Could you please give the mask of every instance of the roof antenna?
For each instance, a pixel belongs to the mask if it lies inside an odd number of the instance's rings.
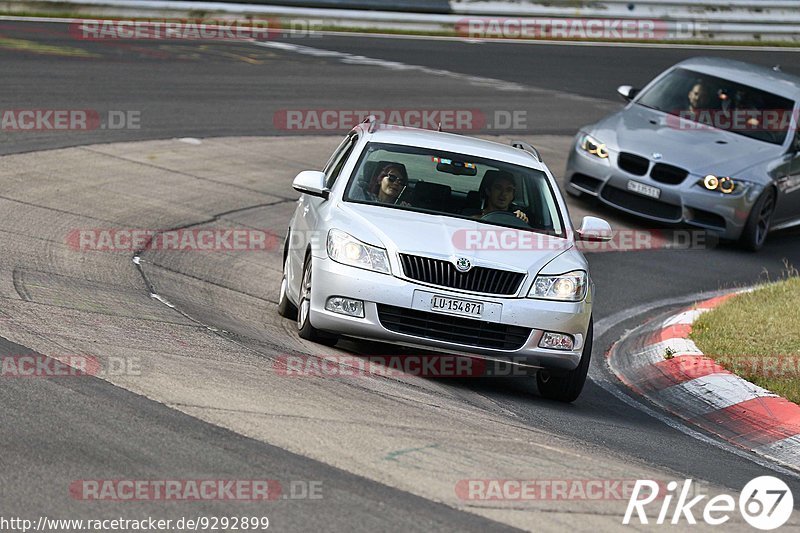
[[[439,121],[437,131],[440,132],[442,132],[442,123],[440,122]]]

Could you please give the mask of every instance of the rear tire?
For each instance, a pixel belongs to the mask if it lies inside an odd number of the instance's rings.
[[[536,378],[540,394],[544,397],[548,399],[569,403],[575,401],[579,396],[582,391],[587,377],[591,356],[593,340],[593,320],[590,319],[586,340],[579,365],[575,369],[559,375],[555,375],[551,374],[546,371],[538,371]]]
[[[299,336],[304,339],[309,341],[326,345],[333,346],[338,340],[338,335],[324,332],[313,327],[310,322],[312,269],[311,256],[307,257],[304,265],[297,316],[297,323]]]
[[[776,194],[773,188],[769,187],[762,194],[756,202],[753,207],[741,236],[740,241],[741,246],[747,250],[754,252],[759,251],[763,246],[769,231],[776,204]]]

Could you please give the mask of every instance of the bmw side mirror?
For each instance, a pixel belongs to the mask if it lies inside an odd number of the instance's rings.
[[[326,177],[325,173],[317,171],[303,171],[296,176],[293,182],[293,188],[299,192],[310,195],[327,199],[330,191],[325,188],[325,183]]]
[[[591,216],[585,216],[580,229],[576,231],[577,240],[592,242],[606,242],[612,239],[612,228],[608,222],[599,218]]]
[[[622,98],[626,102],[631,100],[638,94],[639,90],[629,85],[622,85],[617,88],[617,92]]]

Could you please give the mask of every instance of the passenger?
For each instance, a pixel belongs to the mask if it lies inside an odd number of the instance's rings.
[[[365,192],[365,196],[367,200],[383,203],[390,203],[408,207],[412,205],[407,202],[403,201],[398,203],[398,200],[408,185],[408,176],[404,165],[397,163],[391,163],[378,170],[370,181]]]
[[[474,215],[473,218],[480,218],[493,212],[498,211],[512,212],[512,205],[515,195],[516,185],[512,174],[504,171],[493,171],[489,170],[486,174],[481,184],[480,193],[483,203],[481,211]],[[513,214],[526,223],[528,222],[528,217],[521,209],[513,210]]]

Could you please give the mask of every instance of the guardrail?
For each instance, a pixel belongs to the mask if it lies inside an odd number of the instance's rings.
[[[762,23],[773,24],[800,23],[800,0],[700,0],[696,1],[682,0],[603,0],[587,2],[583,1],[559,0],[540,2],[525,0],[512,2],[500,0],[451,0],[451,12],[472,15],[505,16],[559,16],[578,17],[653,18],[664,20],[681,20],[694,21],[699,20],[723,23]]]
[[[154,10],[257,15],[314,19],[326,27],[366,28],[371,30],[449,32],[472,38],[510,38],[519,33],[518,37],[592,39],[590,28],[593,20],[620,21],[634,21],[641,25],[656,24],[656,37],[631,39],[737,41],[788,41],[800,43],[800,0],[762,0],[756,3],[744,0],[702,0],[695,2],[684,0],[551,0],[539,2],[531,0],[392,0],[255,0],[248,2],[229,0],[215,1],[151,0],[36,0],[58,4],[61,9],[68,3],[97,14],[116,14],[120,16],[151,15]],[[494,22],[492,30],[499,28],[500,32],[469,32],[482,21]],[[564,24],[572,28],[580,24],[577,32],[562,34],[551,31],[553,24]],[[528,33],[518,31],[517,25],[534,30]],[[363,9],[342,9],[346,6],[363,6]],[[611,40],[626,40],[625,35],[615,39],[612,31]],[[4,5],[26,3],[5,1]],[[334,1],[339,8],[329,7]]]
[[[438,13],[443,14],[451,12],[450,0],[249,0],[245,2],[238,0],[217,0],[226,3],[243,3],[267,5],[278,5],[290,7],[349,9],[384,11],[400,11],[424,13]]]

